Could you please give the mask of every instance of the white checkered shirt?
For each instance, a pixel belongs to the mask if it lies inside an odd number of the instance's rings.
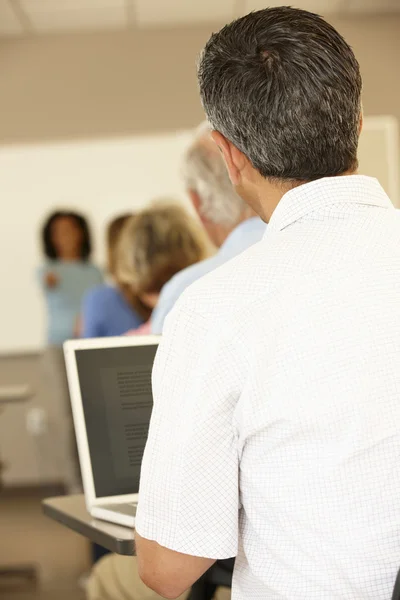
[[[289,191],[279,203],[263,241],[189,287],[167,319],[153,374],[154,409],[143,463],[137,526],[138,533],[166,547],[190,555],[221,559],[237,555],[232,600],[389,600],[400,561],[400,217],[376,180],[362,176],[343,176],[316,181]]]

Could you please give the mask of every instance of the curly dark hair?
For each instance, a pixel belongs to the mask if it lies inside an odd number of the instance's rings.
[[[57,259],[58,257],[57,252],[52,240],[52,227],[56,220],[60,218],[69,218],[75,220],[82,233],[82,243],[80,251],[80,258],[85,261],[89,259],[92,250],[91,237],[89,227],[87,220],[81,214],[70,211],[55,211],[49,215],[42,229],[42,241],[44,254],[50,259]]]

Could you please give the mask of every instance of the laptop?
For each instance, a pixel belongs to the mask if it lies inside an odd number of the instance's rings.
[[[126,336],[118,337],[66,341],[63,346],[81,471],[87,510],[93,517],[129,527],[134,526],[138,494],[141,463],[147,438],[152,406],[151,372],[160,336]]]

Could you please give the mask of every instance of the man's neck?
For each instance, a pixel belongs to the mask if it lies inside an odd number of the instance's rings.
[[[307,181],[291,181],[279,180],[273,181],[264,179],[258,187],[258,204],[260,208],[259,214],[263,220],[267,223],[269,222],[277,206],[285,194],[291,190],[311,182]],[[358,174],[356,171],[348,171],[335,177],[339,177]]]
[[[299,182],[298,184],[281,182],[273,183],[265,180],[265,185],[262,185],[259,189],[259,193],[258,200],[260,208],[260,217],[267,223],[269,222],[278,204],[286,193],[295,187],[303,184]]]

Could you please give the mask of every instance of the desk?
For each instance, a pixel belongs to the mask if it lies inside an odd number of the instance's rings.
[[[115,553],[126,555],[135,555],[134,533],[131,529],[96,519],[90,516],[86,509],[84,495],[72,495],[47,499],[42,502],[42,506],[44,514],[79,534],[83,535],[91,541],[100,545]]]
[[[83,495],[73,495],[47,499],[42,502],[44,514],[72,530],[86,537],[91,541],[101,545],[113,552],[124,555],[135,555],[134,531],[130,529],[92,518],[87,511]],[[188,600],[206,600],[213,597],[217,587],[222,586],[231,587],[231,583],[234,559],[226,561],[219,561],[204,575],[193,586]]]

